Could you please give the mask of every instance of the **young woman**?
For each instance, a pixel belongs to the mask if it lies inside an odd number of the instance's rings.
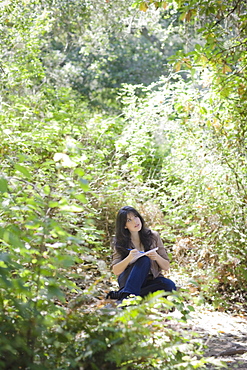
[[[132,294],[144,297],[149,293],[161,290],[170,292],[177,289],[172,280],[165,278],[162,274],[162,270],[168,271],[169,267],[169,259],[158,232],[146,228],[142,217],[137,210],[129,206],[125,206],[119,210],[116,221],[116,235],[114,239],[114,249],[112,265],[113,271],[118,277],[119,290],[114,296],[113,292],[109,294],[110,298],[117,299],[121,302],[122,300]]]

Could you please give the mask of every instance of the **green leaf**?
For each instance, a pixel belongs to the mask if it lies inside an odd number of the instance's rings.
[[[188,305],[187,308],[191,311],[195,311],[194,307],[190,305]]]
[[[52,208],[59,207],[59,203],[55,201],[50,201],[48,204],[49,207]]]
[[[82,189],[87,192],[88,190],[89,192],[89,186],[88,181],[82,178],[79,178],[79,184]]]
[[[48,292],[47,297],[50,298],[58,297],[59,299],[64,300],[64,294],[62,292],[56,285],[52,284],[48,286]]]
[[[43,189],[43,190],[45,194],[45,195],[49,195],[50,193],[50,189],[49,185],[45,185]]]
[[[17,170],[23,174],[24,176],[30,179],[31,178],[31,174],[27,169],[27,168],[21,165],[17,164],[14,165],[14,166],[16,170]]]
[[[84,169],[78,168],[76,169],[75,169],[74,173],[80,176],[84,176],[85,172],[82,170]]]
[[[0,178],[0,192],[3,193],[7,192],[8,190],[8,184],[6,179],[2,178]]]
[[[0,261],[10,262],[8,261],[10,261],[9,254],[7,253],[0,253]]]
[[[82,212],[84,209],[83,207],[75,205],[63,205],[65,206],[60,206],[59,208],[64,211],[78,213],[78,212]]]
[[[0,267],[3,268],[7,268],[8,267],[5,262],[0,260]]]
[[[87,203],[87,200],[84,194],[79,194],[74,197],[83,203]]]
[[[13,233],[8,230],[4,229],[2,229],[0,235],[1,239],[3,240],[10,245],[12,245],[14,247],[20,248],[24,248],[24,245],[17,235]]]

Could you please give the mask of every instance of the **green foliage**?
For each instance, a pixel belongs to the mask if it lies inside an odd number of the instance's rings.
[[[201,358],[200,342],[192,334],[184,333],[182,337],[180,332],[172,329],[169,324],[169,316],[164,312],[172,307],[181,307],[188,316],[189,310],[185,307],[183,295],[175,295],[174,297],[162,298],[158,292],[143,300],[139,297],[125,302],[126,308],[122,310],[114,308],[102,308],[90,313],[84,305],[75,311],[70,311],[62,320],[58,320],[56,329],[50,333],[50,341],[55,342],[54,357],[49,356],[42,364],[48,368],[55,366],[60,369],[82,367],[87,370],[96,369],[163,369],[165,365],[167,369],[177,368],[182,370],[185,366],[189,369],[203,368],[209,359]],[[62,351],[63,357],[58,356]]]
[[[54,319],[62,314],[63,309],[56,306],[56,301],[65,302],[65,291],[76,291],[78,289],[73,281],[78,277],[71,268],[74,264],[81,261],[80,254],[86,249],[82,245],[85,239],[73,230],[73,235],[69,232],[73,224],[75,212],[81,212],[84,208],[73,203],[74,193],[80,191],[80,184],[70,189],[69,193],[57,199],[58,192],[52,187],[47,177],[47,183],[41,186],[32,182],[34,177],[29,170],[31,165],[25,167],[18,164],[14,167],[14,171],[18,171],[19,175],[15,172],[14,176],[9,176],[8,191],[2,194],[2,220],[0,235],[2,251],[1,256],[1,270],[0,307],[2,324],[1,329],[1,360],[5,368],[16,367],[25,368],[34,362],[40,337],[52,326]],[[58,178],[53,173],[53,181]]]
[[[246,255],[244,231],[246,224],[245,162],[245,119],[234,109],[235,101],[221,99],[216,92],[203,89],[204,79],[209,77],[207,71],[197,82],[196,88],[193,80],[186,82],[177,76],[177,81],[165,79],[160,82],[158,89],[145,89],[146,95],[144,99],[138,99],[132,87],[126,93],[126,118],[130,118],[128,128],[118,141],[119,158],[125,158],[125,167],[129,162],[128,171],[130,178],[135,176],[139,196],[145,201],[150,197],[154,198],[164,212],[164,237],[170,239],[170,243],[184,236],[190,237],[209,250],[213,249],[213,253],[218,255],[215,265],[217,278],[221,263],[228,261],[226,265],[235,278],[235,287],[241,288],[246,285],[245,270]],[[151,163],[150,168],[146,159]]]
[[[67,304],[73,294],[85,296],[77,282],[80,278],[88,285],[86,265],[90,259],[96,267],[99,258],[109,261],[109,243],[114,231],[115,216],[118,209],[128,203],[140,209],[149,225],[160,231],[170,253],[174,243],[185,237],[192,243],[193,249],[185,252],[186,271],[218,307],[225,291],[244,291],[246,284],[246,72],[246,52],[243,46],[246,41],[246,17],[243,1],[238,1],[235,5],[222,2],[138,1],[117,2],[45,1],[5,1],[0,8],[1,55],[0,148],[1,163],[0,186],[0,311],[1,319],[0,368],[62,369],[82,367],[86,369],[164,369],[184,369],[203,368],[204,362],[198,351],[198,343],[164,326],[165,315],[160,310],[174,306],[185,316],[184,296],[174,296],[175,302],[151,297],[145,301],[136,301],[124,310],[99,309],[91,313],[84,307],[75,311],[68,309]],[[99,280],[108,273],[96,268]],[[200,356],[196,360],[191,356],[195,351]]]

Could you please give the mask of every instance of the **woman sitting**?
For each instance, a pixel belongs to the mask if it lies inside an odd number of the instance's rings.
[[[118,276],[119,292],[109,292],[108,297],[118,299],[119,303],[130,294],[143,297],[152,292],[162,290],[169,292],[177,289],[173,281],[164,277],[161,270],[167,271],[170,266],[168,256],[158,232],[146,228],[144,220],[137,210],[129,206],[125,206],[119,210],[116,221],[116,234],[114,240],[114,250],[112,264],[113,272]]]

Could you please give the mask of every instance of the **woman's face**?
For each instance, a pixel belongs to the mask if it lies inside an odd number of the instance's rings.
[[[141,221],[139,217],[132,213],[130,213],[127,215],[127,219],[125,227],[127,229],[131,232],[137,232],[141,230],[142,229],[142,225]]]

